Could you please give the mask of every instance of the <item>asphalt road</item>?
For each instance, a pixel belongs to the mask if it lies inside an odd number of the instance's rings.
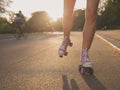
[[[72,32],[71,37],[71,39],[74,45],[73,46],[68,48],[68,52],[69,52],[68,56],[67,56],[63,58],[59,58],[58,53],[58,49],[62,41],[62,34],[37,34],[29,36],[28,37],[27,39],[16,40],[15,38],[4,39],[0,39],[0,90],[120,90],[120,53],[116,50],[97,37],[95,36],[90,52],[90,57],[93,64],[94,70],[95,72],[93,76],[83,76],[79,73],[78,68],[79,63],[80,65],[80,54],[82,38],[82,33],[80,32]]]
[[[97,35],[98,34],[104,38],[108,41],[110,42],[119,48],[120,48],[120,30],[107,30],[103,31],[97,31]]]

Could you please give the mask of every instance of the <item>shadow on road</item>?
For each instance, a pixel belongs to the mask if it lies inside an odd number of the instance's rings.
[[[107,90],[105,86],[95,77],[97,76],[92,75],[94,76],[83,75],[85,76],[82,76],[84,80],[90,89],[91,90]],[[70,87],[68,82],[69,82],[66,75],[62,75],[63,85],[63,89],[61,90],[80,90],[75,80],[73,79],[70,80],[71,87]]]
[[[63,90],[71,90],[69,86],[67,76],[65,75],[62,76],[63,82]],[[75,80],[73,79],[71,79],[70,83],[71,81],[71,84],[72,90],[79,90],[79,88]]]
[[[91,90],[107,90],[103,84],[96,78],[97,77],[93,75],[93,76],[84,75],[82,76],[84,80],[88,86]]]
[[[79,88],[75,80],[73,79],[71,79],[71,82],[72,90],[79,90]]]

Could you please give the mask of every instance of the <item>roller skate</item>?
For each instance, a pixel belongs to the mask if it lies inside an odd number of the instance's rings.
[[[94,71],[92,67],[92,63],[90,61],[88,54],[87,49],[83,49],[81,55],[81,61],[82,65],[79,66],[79,70],[82,75],[86,74],[87,75],[93,75]]]
[[[67,53],[67,48],[68,46],[72,46],[73,44],[68,37],[64,37],[63,43],[62,44],[59,49],[59,52],[58,50],[59,57],[67,56],[68,52]]]

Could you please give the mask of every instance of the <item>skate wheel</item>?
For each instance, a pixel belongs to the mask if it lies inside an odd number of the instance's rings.
[[[87,75],[93,75],[94,71],[93,72],[93,68],[89,67],[83,67],[81,64],[79,67],[79,71],[82,75],[86,74]]]
[[[59,56],[61,58],[64,56]]]
[[[94,73],[93,69],[94,68],[88,67],[86,69],[86,74],[91,75],[93,75],[93,71]]]
[[[73,45],[73,43],[70,43],[69,46],[72,47]]]
[[[68,52],[65,52],[64,55],[67,56],[68,54]]]
[[[59,57],[63,57],[64,53],[64,51],[60,50],[58,52]]]

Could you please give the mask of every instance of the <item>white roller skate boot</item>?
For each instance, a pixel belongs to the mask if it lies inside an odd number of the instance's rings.
[[[68,37],[64,37],[64,39],[62,45],[60,47],[58,52],[59,56],[59,57],[63,57],[63,55],[67,56],[68,52],[67,53],[67,48],[68,46],[72,46],[74,44],[72,43],[71,43],[70,39]]]
[[[94,71],[93,72],[92,63],[90,61],[88,54],[88,50],[87,49],[83,49],[81,55],[81,59],[82,65],[79,66],[79,70],[81,74],[83,74],[92,75]]]

